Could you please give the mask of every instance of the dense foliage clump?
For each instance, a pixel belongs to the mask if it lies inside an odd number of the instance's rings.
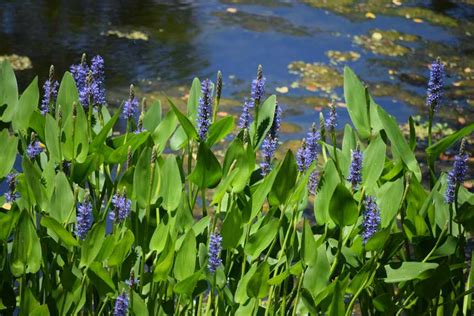
[[[72,66],[58,85],[52,68],[41,98],[36,78],[19,97],[15,75],[7,62],[0,64],[0,177],[5,179],[0,212],[0,312],[7,314],[87,314],[142,315],[185,314],[242,315],[309,314],[350,315],[356,310],[365,315],[472,314],[473,275],[471,234],[474,228],[474,196],[462,185],[467,178],[468,144],[460,140],[474,131],[474,123],[437,142],[425,148],[417,147],[414,122],[410,119],[410,137],[406,140],[393,117],[378,105],[349,67],[344,71],[344,94],[352,125],[345,125],[340,147],[336,136],[337,112],[333,105],[326,115],[315,115],[315,122],[295,154],[289,149],[282,160],[275,159],[284,107],[273,96],[265,97],[265,79],[261,66],[251,84],[250,97],[244,101],[237,128],[232,116],[217,118],[223,84],[220,72],[215,85],[209,80],[194,79],[185,112],[169,100],[169,110],[163,114],[160,101],[142,109],[131,85],[129,98],[112,114],[106,104],[104,59],[96,55],[89,65],[84,54],[81,63]],[[429,128],[442,101],[444,69],[439,60],[434,63],[427,96]],[[451,171],[445,173],[437,165],[437,157],[448,148],[460,146]],[[414,153],[424,149],[427,159],[426,177]],[[118,133],[119,119],[126,120],[126,129]]]

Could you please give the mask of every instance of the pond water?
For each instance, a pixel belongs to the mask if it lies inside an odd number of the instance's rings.
[[[437,118],[454,128],[472,121],[474,104],[474,5],[472,0],[456,1],[349,0],[255,1],[248,0],[196,1],[135,1],[131,0],[109,1],[8,1],[0,0],[0,56],[23,55],[27,62],[18,65],[17,75],[22,89],[38,73],[41,83],[46,80],[50,64],[54,64],[59,74],[78,61],[84,51],[89,57],[99,53],[105,58],[109,105],[116,106],[126,97],[129,83],[136,84],[138,96],[146,96],[148,100],[163,98],[163,92],[177,99],[185,99],[187,90],[194,76],[214,79],[219,69],[224,75],[223,107],[221,111],[238,115],[243,99],[250,93],[250,82],[254,78],[258,64],[262,64],[267,81],[267,94],[276,93],[284,109],[285,131],[284,140],[299,139],[332,99],[337,101],[341,129],[348,120],[343,97],[341,75],[344,65],[350,65],[369,87],[376,100],[403,124],[410,115],[421,115],[423,121],[426,114],[424,103],[430,63],[439,55],[446,64],[448,74],[445,106]]]

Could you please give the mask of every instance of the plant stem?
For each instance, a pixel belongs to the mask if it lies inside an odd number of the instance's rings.
[[[434,169],[434,163],[433,158],[431,154],[427,153],[427,160],[429,171],[429,177],[430,189],[432,189],[434,185],[435,176]],[[428,127],[428,146],[429,148],[432,144],[432,124],[433,120],[434,112],[433,106],[430,106],[429,114]]]
[[[293,305],[293,307],[292,316],[294,316],[296,315],[298,303],[300,295],[304,273],[302,272],[301,272],[298,283],[297,290],[295,298]]]

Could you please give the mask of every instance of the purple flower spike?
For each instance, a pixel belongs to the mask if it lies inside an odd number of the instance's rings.
[[[220,257],[220,253],[222,249],[222,237],[217,233],[215,233],[210,236],[209,251],[208,269],[213,274],[222,263],[222,259]]]
[[[315,192],[319,182],[319,175],[316,169],[310,175],[308,182],[308,189],[309,193],[314,194],[315,194]]]
[[[443,97],[444,91],[443,92],[444,86],[444,79],[445,75],[444,66],[441,62],[439,58],[433,62],[431,66],[430,77],[427,90],[427,94],[426,105],[434,111],[438,109],[441,103]]]
[[[44,151],[44,145],[40,142],[36,140],[33,140],[28,146],[26,152],[27,150],[27,155],[30,159],[34,159],[35,158]]]
[[[296,156],[296,160],[298,169],[300,172],[304,172],[306,169],[307,168],[306,157],[307,150],[306,139],[303,139],[301,146],[297,151]]]
[[[263,75],[263,70],[261,65],[259,65],[257,73],[257,78],[252,81],[251,96],[251,107],[258,106],[261,102],[262,101],[265,94],[265,85],[266,79]]]
[[[19,193],[17,192],[16,191],[16,187],[18,182],[17,177],[18,175],[15,173],[9,173],[6,178],[8,186],[8,190],[5,194],[5,196],[6,202],[11,203],[15,202],[19,197]]]
[[[86,85],[86,82],[89,71],[89,67],[86,62],[85,60],[85,56],[84,54],[81,63],[76,65],[72,65],[70,68],[70,71],[76,83],[79,92],[83,90]]]
[[[306,168],[309,168],[314,161],[316,161],[318,152],[319,150],[319,146],[318,142],[320,139],[320,135],[316,128],[316,126],[313,122],[313,124],[310,131],[307,136],[307,143],[305,155]]]
[[[77,221],[75,234],[82,240],[84,240],[92,226],[93,221],[92,206],[90,201],[87,200],[82,203],[77,203]]]
[[[375,201],[375,198],[370,196],[366,196],[364,200],[365,211],[364,212],[364,220],[362,225],[363,227],[362,235],[364,246],[370,238],[378,231],[381,220],[380,217],[380,211]]]
[[[326,130],[330,131],[330,132],[334,131],[337,126],[337,114],[335,106],[332,104],[330,107],[330,109],[328,117],[327,116],[325,124],[326,126]]]
[[[467,173],[467,167],[468,155],[465,151],[465,142],[463,138],[460,149],[459,154],[455,156],[455,159],[452,170],[448,173],[448,177],[447,181],[448,185],[445,194],[445,202],[449,204],[454,202],[455,198],[455,193],[457,185],[461,185],[463,183]]]
[[[50,108],[56,101],[57,97],[59,84],[58,81],[57,81],[53,79],[54,73],[54,67],[52,66],[51,65],[49,79],[45,82],[43,87],[44,91],[44,94],[41,103],[40,111],[42,115],[46,115],[46,113],[49,113],[51,109]]]
[[[281,116],[282,112],[281,108],[277,103],[275,110],[273,122],[268,133],[263,141],[262,146],[262,154],[263,160],[260,164],[261,168],[261,174],[264,176],[270,172],[271,168],[271,161],[277,148],[278,144],[278,139],[279,135],[278,135],[281,123]]]
[[[128,311],[129,304],[129,300],[128,295],[124,290],[117,298],[115,302],[114,312],[113,315],[116,316],[126,316]]]
[[[356,150],[352,150],[352,160],[349,172],[349,175],[347,179],[352,184],[352,188],[355,189],[362,181],[362,167],[363,155],[361,151],[357,149]]]
[[[133,117],[137,111],[139,106],[139,102],[137,98],[135,96],[134,90],[134,86],[130,85],[129,99],[124,103],[124,106],[122,112],[122,118],[126,120],[133,118]]]
[[[91,67],[90,67],[92,74],[93,81],[92,85],[93,97],[94,105],[104,105],[106,101],[105,98],[105,88],[104,84],[105,80],[104,61],[101,56],[97,55],[98,56],[93,57],[91,63]]]
[[[212,95],[211,97],[212,89],[212,83],[208,78],[202,82],[201,88],[202,96],[199,101],[197,123],[198,133],[201,141],[206,141],[207,137],[208,130],[211,124],[212,112],[213,111],[212,106]]]
[[[116,193],[112,198],[113,211],[112,209],[109,214],[109,218],[113,221],[120,223],[126,220],[130,214],[131,208],[131,200],[127,198],[125,193],[121,194],[120,193]]]
[[[239,119],[239,128],[244,129],[248,129],[250,125],[251,121],[250,106],[250,101],[247,100],[246,99],[242,108],[242,113]]]

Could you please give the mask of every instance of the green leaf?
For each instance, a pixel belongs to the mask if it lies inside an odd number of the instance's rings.
[[[16,228],[20,213],[18,210],[11,210],[8,212],[0,212],[0,239],[1,241],[5,241],[10,235],[14,228]]]
[[[232,116],[228,116],[224,118],[213,123],[210,127],[208,132],[208,136],[206,142],[209,148],[210,147],[211,147],[216,143],[223,139],[232,132],[232,131],[234,127],[234,117]]]
[[[158,100],[153,103],[145,114],[143,121],[143,125],[144,129],[150,131],[154,131],[161,121],[162,117],[162,111],[161,102],[162,101]]]
[[[190,296],[196,288],[196,284],[201,277],[202,277],[202,273],[201,271],[197,271],[183,280],[177,282],[173,289],[175,293]]]
[[[474,123],[472,123],[457,131],[450,135],[443,138],[437,142],[426,149],[426,152],[434,157],[437,157],[449,147],[458,141],[462,138],[474,132]]]
[[[74,79],[70,72],[65,72],[61,81],[58,93],[56,104],[57,107],[61,107],[62,116],[64,121],[72,114],[73,104],[75,102],[78,106],[80,105],[79,101],[79,97],[77,89]]]
[[[170,236],[168,236],[165,248],[161,254],[159,258],[154,267],[153,276],[153,281],[158,282],[158,281],[167,280],[168,276],[173,264],[175,252],[174,251],[175,244],[173,238]]]
[[[56,176],[54,181],[55,185],[55,190],[52,197],[50,204],[50,213],[51,217],[55,219],[62,224],[74,222],[76,217],[74,211],[71,213],[74,207],[74,195],[67,177],[63,172],[59,172]]]
[[[41,179],[42,175],[40,170],[38,166],[34,164],[28,159],[24,159],[22,162],[22,165],[29,193],[31,192],[37,204],[43,209],[47,210],[47,202],[46,191],[43,183]]]
[[[135,168],[134,177],[134,194],[136,198],[140,208],[145,209],[149,204],[151,205],[156,201],[160,187],[160,169],[158,163],[151,164],[152,148],[146,147],[142,152],[138,160],[137,164]]]
[[[233,208],[228,212],[226,217],[223,222],[221,231],[222,239],[222,245],[223,249],[231,249],[237,247],[240,239],[243,233],[243,229],[241,225],[242,223],[242,216],[240,210],[237,208]]]
[[[181,200],[182,190],[183,183],[182,185],[179,167],[175,156],[169,155],[161,167],[161,175],[162,183],[160,187],[160,196],[163,198],[162,205],[166,210],[171,211],[175,210],[179,205]]]
[[[330,220],[329,211],[331,198],[335,189],[337,185],[340,181],[337,170],[332,160],[329,160],[326,164],[323,174],[320,181],[321,185],[320,184],[321,188],[316,195],[314,206],[314,214],[318,225],[322,225],[327,224]]]
[[[366,95],[366,90],[355,74],[347,65],[344,69],[344,94],[347,107],[349,114],[354,125],[362,138],[367,138],[370,136],[369,111]]]
[[[68,247],[72,247],[79,246],[79,244],[77,240],[72,236],[70,232],[65,229],[60,223],[53,218],[48,216],[42,216],[41,221],[42,222],[40,222],[42,226],[47,228],[48,229],[56,236]]]
[[[133,315],[144,316],[148,316],[149,314],[148,309],[146,304],[139,294],[135,291],[132,291],[132,296],[133,304],[131,304]]]
[[[116,244],[112,253],[107,262],[109,266],[117,266],[122,265],[127,256],[129,255],[132,250],[132,247],[135,240],[134,234],[131,230],[127,229],[125,233],[121,237],[119,241]]]
[[[166,146],[168,140],[176,129],[178,121],[173,111],[169,111],[164,118],[153,132],[151,136],[154,142],[157,146],[157,153],[160,155]]]
[[[154,233],[151,238],[149,247],[151,251],[156,251],[158,255],[159,254],[163,251],[166,245],[168,233],[169,231],[169,225],[165,225],[164,221],[160,221],[160,222],[156,228]]]
[[[279,170],[279,166],[272,170],[257,187],[252,195],[252,208],[250,217],[247,221],[254,218],[262,208],[266,198],[270,191],[272,187]]]
[[[101,263],[97,262],[92,262],[87,271],[87,275],[91,280],[94,287],[98,289],[100,294],[104,295],[108,293],[112,293],[116,291],[115,285],[107,270],[103,267]]]
[[[254,298],[262,298],[266,296],[269,288],[268,281],[270,273],[270,268],[267,262],[263,262],[257,268],[257,269],[248,282],[247,287],[247,293],[249,297]]]
[[[378,108],[378,116],[384,127],[386,133],[391,142],[392,146],[392,150],[395,151],[396,155],[401,158],[409,170],[413,172],[416,178],[420,181],[421,179],[421,170],[414,154],[411,150],[407,143],[396,122],[394,118],[390,117],[379,105]]]
[[[255,167],[255,154],[253,150],[252,146],[245,146],[248,148],[246,150],[241,139],[237,136],[230,144],[227,150],[224,158],[223,173],[227,178],[231,168],[239,169],[238,173],[232,181],[232,192],[237,193],[243,191]]]
[[[11,258],[11,271],[15,277],[19,277],[27,273],[35,273],[39,271],[42,260],[42,249],[39,238],[37,235],[35,226],[30,216],[26,210],[24,210],[20,217],[13,243]]]
[[[404,187],[403,182],[403,178],[399,178],[396,182],[387,182],[380,187],[376,195],[377,195],[378,199],[377,203],[380,209],[381,223],[382,228],[388,227],[397,214],[401,204],[402,200]]]
[[[344,290],[342,287],[341,282],[340,280],[336,280],[331,303],[329,307],[329,309],[328,316],[335,316],[344,315],[345,313],[344,294]]]
[[[82,245],[81,254],[80,267],[88,266],[94,261],[98,254],[101,248],[103,242],[105,238],[105,222],[103,221],[93,225]]]
[[[239,280],[235,294],[235,301],[240,304],[244,304],[248,299],[249,298],[247,294],[247,288],[249,281],[257,270],[257,263],[254,263],[241,279]]]
[[[399,268],[395,269],[385,264],[385,268],[387,276],[385,279],[385,283],[394,283],[403,282],[420,278],[422,273],[428,270],[434,269],[438,267],[437,263],[410,262],[409,262],[403,262]]]
[[[56,121],[50,114],[46,114],[45,119],[45,138],[46,146],[50,155],[50,157],[54,162],[58,163],[62,161],[62,158],[60,152],[59,133],[59,129]]]
[[[269,199],[272,204],[278,204],[283,205],[287,200],[293,191],[295,186],[297,174],[298,172],[296,162],[293,155],[292,151],[288,150],[286,154],[285,158],[278,169],[278,173],[277,174],[270,193]]]
[[[344,177],[344,178],[348,178],[351,161],[352,156],[351,151],[355,149],[357,144],[356,136],[352,128],[349,124],[346,124],[344,128],[344,134],[342,143],[341,154],[338,153],[339,163],[341,167],[341,171]],[[332,153],[333,149],[332,148],[328,150]]]
[[[272,219],[269,223],[260,228],[257,232],[250,236],[246,245],[244,249],[246,254],[252,257],[252,260],[255,260],[255,258],[259,257],[262,252],[269,246],[272,241],[276,236],[278,232],[279,225],[279,221],[276,219]]]
[[[355,224],[359,215],[357,205],[353,197],[351,192],[346,188],[344,184],[340,183],[336,187],[331,199],[329,207],[329,213],[332,219],[339,227],[348,226]]]
[[[174,275],[178,281],[184,280],[193,274],[195,269],[195,258],[197,257],[195,232],[191,228],[186,234],[182,244],[176,255],[176,260],[174,270]]]
[[[0,152],[0,178],[5,177],[10,172],[14,165],[17,153],[18,140],[19,139],[13,136],[10,136],[7,129],[3,129],[0,133],[0,144],[2,145],[2,149]]]
[[[326,252],[326,245],[322,243],[317,249],[317,255],[313,258],[315,258],[315,262],[308,267],[304,274],[303,287],[307,289],[314,297],[319,293],[326,287],[329,280],[330,274],[330,267]]]
[[[199,79],[194,77],[191,88],[189,92],[189,96],[187,104],[187,116],[189,117],[191,121],[196,121],[199,102],[199,100],[202,94],[201,91],[201,83]]]
[[[370,188],[374,186],[382,173],[384,168],[385,163],[386,151],[386,146],[381,137],[379,133],[376,138],[372,141],[364,152],[364,155],[362,171],[362,177],[364,186]]]
[[[266,135],[270,129],[273,122],[276,104],[276,97],[277,96],[273,95],[266,99],[264,103],[259,106],[258,113],[258,122],[254,121],[250,128],[249,135],[252,142],[255,138],[257,140],[253,144],[253,148],[259,148],[264,139]],[[257,134],[257,136],[254,135]]]
[[[28,129],[31,115],[37,109],[39,100],[38,80],[36,76],[35,78],[23,93],[20,98],[16,106],[15,111],[13,118],[12,123],[13,130],[17,131],[21,130],[25,131]]]
[[[306,220],[305,219],[303,227],[302,240],[301,253],[304,264],[308,266],[312,265],[315,261],[317,252],[316,253],[317,246],[316,248],[316,243],[310,226],[308,221]]]
[[[90,152],[93,153],[98,152],[102,149],[105,144],[106,139],[110,132],[112,130],[121,114],[121,109],[118,109],[114,115],[106,124],[100,131],[97,135],[93,140],[90,146]]]
[[[390,231],[388,228],[377,232],[368,240],[365,246],[365,250],[368,251],[373,251],[380,250],[384,249],[384,246],[390,235]]]
[[[220,165],[217,159],[212,152],[203,141],[199,146],[196,165],[194,169],[189,176],[189,180],[195,184],[201,189],[215,187],[219,182],[221,178],[222,174],[222,170]]]
[[[233,169],[230,173],[223,177],[223,181],[221,181],[215,190],[213,198],[210,204],[215,205],[221,202],[224,196],[230,188],[232,182],[238,174],[240,170],[240,169],[236,168],[238,169]]]
[[[13,70],[10,63],[5,60],[0,65],[0,106],[7,105],[7,107],[2,115],[1,120],[5,122],[9,122],[12,120],[16,105],[18,101],[18,90],[17,81]]]
[[[172,101],[168,98],[169,103],[179,122],[186,133],[189,139],[197,139],[198,135],[195,128],[193,124],[185,115],[180,112],[178,108],[174,105]]]

